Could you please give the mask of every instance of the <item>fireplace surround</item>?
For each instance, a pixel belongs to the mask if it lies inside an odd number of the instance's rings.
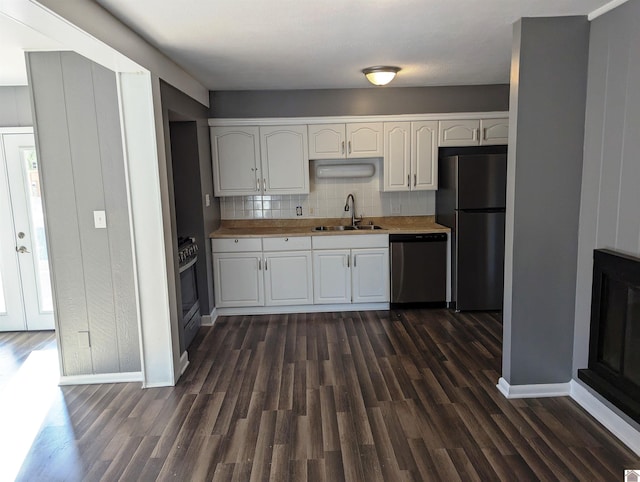
[[[603,249],[594,251],[594,260],[588,368],[578,370],[578,378],[591,387],[634,420],[640,424],[640,259],[612,251]]]

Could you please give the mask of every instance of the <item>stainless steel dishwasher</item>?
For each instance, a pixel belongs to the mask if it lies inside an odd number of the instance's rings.
[[[393,234],[389,236],[390,248],[391,288],[391,303],[446,303],[447,249],[447,233],[427,233],[425,234]]]

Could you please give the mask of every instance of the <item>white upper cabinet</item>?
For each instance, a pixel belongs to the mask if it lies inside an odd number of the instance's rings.
[[[497,119],[453,120],[440,121],[439,134],[439,146],[466,146],[485,145],[508,144],[508,118],[499,118]]]
[[[384,123],[384,191],[399,191],[432,190],[437,189],[437,152],[438,121],[420,121],[418,122],[392,122]]]
[[[260,132],[262,168],[262,189],[264,194],[304,194],[309,192],[309,159],[307,149],[307,131],[306,126],[267,126],[260,128]]]
[[[347,154],[347,158],[356,158],[379,157],[383,156],[383,123],[377,122],[375,123],[362,123],[346,124]]]
[[[502,118],[498,119],[481,119],[481,137],[480,141],[481,145],[499,145],[508,144],[509,118]]]
[[[386,122],[384,125],[384,135],[385,139],[384,148],[384,164],[383,168],[384,186],[384,191],[406,191],[410,190],[411,167],[411,141],[410,122]]]
[[[439,128],[439,146],[471,146],[479,144],[479,136],[480,120],[452,120],[440,121]]]
[[[211,142],[213,166],[214,188],[214,195],[219,196],[249,195],[259,193],[257,170],[260,165],[259,127],[212,127],[211,132]]]
[[[305,125],[297,126],[265,126],[261,127],[249,126],[230,127],[224,126],[211,128],[212,154],[214,181],[214,192],[216,196],[235,196],[261,194],[304,194],[309,192],[309,159],[307,149],[307,130]]]
[[[415,191],[420,190],[433,190],[437,189],[438,144],[438,121],[411,122],[411,163],[412,177],[411,190]]]
[[[346,157],[345,124],[323,124],[319,125],[308,125],[309,147],[309,159],[341,159]]]
[[[383,125],[380,121],[371,123],[335,124],[320,124],[308,126],[309,138],[309,159],[334,159],[379,157],[383,156]]]

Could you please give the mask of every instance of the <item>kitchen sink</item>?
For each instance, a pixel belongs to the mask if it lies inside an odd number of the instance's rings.
[[[354,230],[358,228],[351,226],[349,226],[339,225],[337,226],[317,226],[313,228],[313,231],[341,231]]]
[[[382,229],[379,225],[366,225],[352,226],[338,225],[336,226],[317,226],[313,228],[313,231],[342,231],[363,230],[377,230]]]

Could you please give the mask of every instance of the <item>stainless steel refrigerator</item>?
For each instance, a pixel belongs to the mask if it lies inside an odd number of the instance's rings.
[[[457,311],[486,310],[501,310],[503,306],[504,266],[504,252],[507,156],[506,146],[487,146],[473,148],[441,149],[438,170],[438,190],[436,196],[436,222],[451,228],[452,251],[451,255],[452,291],[452,305]]]

